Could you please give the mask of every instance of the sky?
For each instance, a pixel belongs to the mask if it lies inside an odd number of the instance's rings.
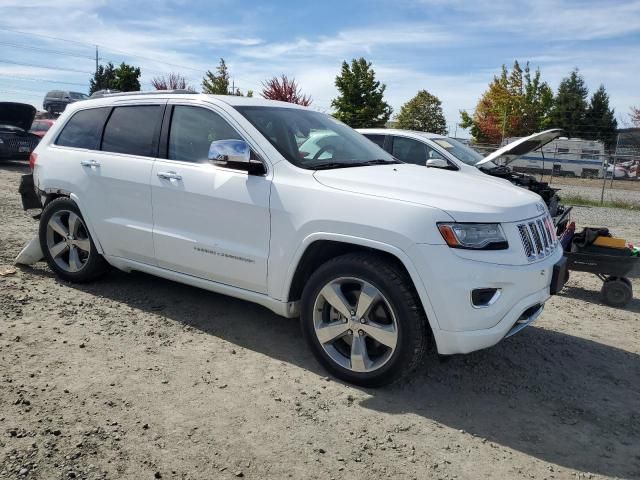
[[[560,81],[574,68],[579,68],[591,92],[604,83],[620,124],[627,122],[630,105],[640,106],[640,1],[605,1],[401,0],[246,1],[219,0],[195,1],[181,0],[0,0],[0,101],[18,101],[30,103],[41,109],[45,92],[54,88],[88,92],[88,81],[95,68],[95,44],[102,63],[123,61],[142,67],[142,90],[149,89],[152,77],[172,72],[182,73],[197,90],[205,71],[216,67],[221,57],[226,61],[236,87],[258,93],[264,80],[283,73],[296,79],[304,92],[312,96],[315,109],[328,112],[337,93],[334,83],[343,61],[364,57],[373,64],[377,79],[386,85],[385,98],[397,113],[402,105],[423,88],[440,98],[451,135],[467,136],[458,126],[461,108],[472,112],[481,95],[503,64],[511,66],[516,59],[541,70],[542,76],[555,91]]]

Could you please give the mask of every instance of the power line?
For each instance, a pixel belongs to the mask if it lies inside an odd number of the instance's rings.
[[[86,86],[88,83],[82,83],[70,82],[54,80],[45,79],[34,77],[27,77],[15,76],[0,74],[0,76],[8,79],[28,81],[44,83],[48,83],[63,84],[77,86]]]
[[[26,66],[53,70],[66,71],[70,72],[81,73],[89,75],[93,75],[94,72],[88,72],[80,70],[60,67],[53,67],[35,64],[24,63],[11,61],[10,60],[0,59],[0,63],[13,64],[13,65]]]
[[[74,53],[65,52],[58,50],[49,49],[27,45],[8,42],[0,42],[0,45],[10,46],[10,47],[26,49],[48,53],[73,57],[85,59],[94,60],[94,57],[90,57]]]

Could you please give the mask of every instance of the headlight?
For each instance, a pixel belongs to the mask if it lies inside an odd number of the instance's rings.
[[[508,243],[500,224],[466,223],[439,223],[438,228],[441,234],[448,245],[453,248],[457,248],[487,250],[499,250],[508,248]]]

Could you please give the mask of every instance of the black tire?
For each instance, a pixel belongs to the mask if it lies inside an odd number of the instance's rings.
[[[409,374],[422,362],[431,338],[431,331],[420,301],[411,280],[401,267],[378,255],[367,253],[350,253],[330,260],[317,269],[311,276],[306,284],[302,295],[301,308],[301,326],[303,334],[316,358],[331,374],[347,382],[366,387],[376,387],[391,383]],[[344,367],[330,357],[318,338],[314,324],[314,318],[316,303],[321,298],[320,293],[325,286],[342,278],[355,278],[363,280],[377,289],[385,298],[394,315],[394,320],[397,325],[397,342],[394,350],[380,367],[370,372],[358,372]]]
[[[632,299],[633,294],[631,284],[629,280],[625,278],[609,277],[603,284],[601,291],[602,299],[607,305],[618,308],[626,306]]]
[[[109,265],[98,252],[86,226],[80,210],[74,201],[66,197],[60,197],[47,204],[42,213],[40,220],[39,235],[40,243],[44,257],[51,269],[61,278],[67,281],[78,283],[87,282],[95,279],[106,273],[109,269]],[[69,212],[73,212],[81,220],[82,234],[82,239],[86,242],[88,239],[88,251],[77,249],[82,258],[82,266],[75,271],[71,271],[62,267],[54,258],[52,253],[48,244],[47,235],[49,222],[55,214],[63,217]],[[62,241],[62,236],[58,234],[58,239]],[[69,265],[71,265],[71,261],[68,261]]]

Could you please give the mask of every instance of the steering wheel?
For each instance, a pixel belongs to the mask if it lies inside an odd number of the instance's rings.
[[[324,153],[329,150],[332,150],[332,153],[335,154],[336,150],[334,146],[332,145],[326,145],[322,147],[321,147],[315,155],[314,155],[312,160],[314,161],[318,160],[320,156]]]

